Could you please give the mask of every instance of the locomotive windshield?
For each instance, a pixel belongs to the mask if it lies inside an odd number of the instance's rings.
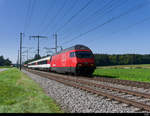
[[[85,51],[77,51],[76,53],[75,51],[76,57],[81,58],[93,58],[93,54],[91,52]]]

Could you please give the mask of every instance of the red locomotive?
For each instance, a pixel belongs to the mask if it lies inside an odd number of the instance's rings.
[[[47,70],[60,73],[64,73],[75,74],[79,75],[82,74],[91,75],[94,71],[96,67],[95,64],[94,56],[92,52],[88,47],[81,45],[75,45],[75,46],[65,49],[50,57],[45,58],[29,63],[28,66],[30,68],[43,70]]]

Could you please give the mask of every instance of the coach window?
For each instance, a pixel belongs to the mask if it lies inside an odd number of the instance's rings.
[[[70,55],[70,57],[75,57],[75,52],[71,52]]]
[[[43,64],[47,64],[47,60],[45,60],[44,62],[43,60]]]

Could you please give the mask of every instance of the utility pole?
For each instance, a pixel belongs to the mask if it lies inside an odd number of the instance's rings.
[[[27,50],[27,62],[28,60],[28,48]]]
[[[38,54],[37,52],[38,55],[38,59],[40,54],[39,46],[40,44],[39,39],[42,38],[49,38],[45,36],[41,36],[37,35],[39,36],[30,36],[30,38],[35,38],[33,39],[37,38],[38,40],[38,49],[37,47]]]
[[[29,50],[34,48],[29,47],[31,48],[25,47],[21,47],[26,49],[27,50],[22,53],[27,53],[27,62],[28,60],[29,54]]]
[[[18,51],[18,55],[17,64],[17,68],[19,68],[19,49]]]
[[[57,33],[54,34],[55,44],[55,51],[57,54]]]
[[[27,58],[26,62],[27,60],[28,62],[28,47],[27,50],[23,52],[22,53],[22,54],[27,53],[26,58]],[[24,47],[23,46],[23,48],[24,48]]]
[[[20,71],[22,67],[21,68],[22,62],[22,33],[20,33]]]
[[[49,53],[49,56],[51,52],[53,55],[53,51],[52,53],[51,49],[56,49],[54,48],[49,48],[45,47],[42,49],[45,49],[48,56]]]

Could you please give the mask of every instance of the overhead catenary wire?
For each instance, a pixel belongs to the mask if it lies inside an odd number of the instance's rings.
[[[114,0],[111,0],[111,1],[105,4],[104,5],[102,8],[98,8],[98,10],[97,10],[93,13],[85,18],[84,19],[83,21],[79,22],[78,26],[79,25],[81,25],[81,24],[86,22],[87,23],[87,21],[91,21],[86,19],[92,19],[96,14],[96,16],[100,15],[99,19],[103,18],[104,16],[111,12],[115,9],[123,5],[125,5],[123,4],[129,0],[124,0],[123,2],[120,0],[119,1],[119,2],[116,1],[115,3]],[[83,25],[80,29],[84,27]],[[91,24],[89,23],[87,24],[89,25]],[[71,30],[70,28],[69,30]]]
[[[29,0],[29,4],[26,17],[25,21],[24,32],[25,33],[30,26],[31,22],[31,20],[34,10],[36,4],[36,0]]]
[[[64,13],[64,15],[60,18],[64,19],[68,14],[69,16],[69,14],[75,7],[79,1],[80,0],[74,0],[74,2],[70,1],[72,2],[72,6],[71,4],[70,7],[68,11],[69,12]],[[57,31],[57,27],[58,23],[55,25]],[[57,32],[56,30],[55,32]]]
[[[104,9],[106,5],[107,7],[108,3],[110,4],[110,2],[106,2],[108,0],[104,0],[106,1],[103,1],[104,5],[103,7]],[[88,16],[92,16],[91,15],[87,15],[84,17],[84,18],[86,21]],[[70,28],[67,32],[71,31]],[[67,38],[65,36],[62,38]],[[80,19],[79,22],[81,22]],[[114,0],[110,0],[112,1]],[[106,3],[106,4],[105,5],[105,3]],[[99,7],[100,7],[100,6],[99,5]],[[99,9],[99,8],[98,7],[98,9]],[[96,10],[97,12],[97,9]],[[95,13],[95,12],[94,11],[94,13]],[[92,14],[93,14],[93,13],[92,12]],[[83,22],[83,21],[82,20],[82,22]],[[87,16],[87,17],[86,17],[86,16]]]
[[[99,19],[103,18],[103,17],[109,13],[110,13],[117,8],[125,4],[125,2],[126,4],[128,0],[125,0],[121,1],[121,0],[114,2],[116,0],[111,0],[111,2],[110,3],[105,5],[104,7],[97,10],[92,14],[88,17],[83,20],[83,21],[79,23],[79,25],[83,23],[84,22],[89,21],[91,20],[85,20],[87,19],[94,18],[92,17],[96,16],[100,15]],[[102,13],[99,13],[100,12]]]
[[[52,26],[51,27],[53,28],[53,32],[56,32],[54,31],[56,27],[59,23],[60,22],[61,24],[60,19],[60,18],[63,19],[64,17],[60,15],[63,15],[69,11],[65,12],[64,11],[67,6],[69,6],[69,0],[64,0],[66,1],[64,6],[61,11],[61,14],[60,12]],[[46,35],[48,32],[47,30],[47,32]]]
[[[27,0],[29,1],[28,4],[26,15],[25,19],[24,28],[24,33],[26,30],[27,22],[29,15],[30,10],[31,8],[32,0]]]
[[[117,34],[119,32],[130,29],[136,26],[137,25],[144,23],[147,21],[150,21],[150,17],[146,17],[148,18],[145,18],[135,23],[128,26],[124,28],[119,30],[120,31],[115,31],[108,35],[110,35],[110,36],[114,34]],[[96,41],[94,40],[89,42],[91,43],[90,44]]]
[[[99,25],[94,27],[94,28],[89,29],[89,30],[78,35],[70,40],[63,43],[62,42],[62,46],[63,44],[67,44],[85,35],[93,31],[95,31],[95,30],[100,28],[107,24],[111,23],[113,21],[118,19],[131,13],[142,8],[147,5],[149,5],[149,3],[141,3],[143,4],[139,4],[132,8],[131,8],[128,10],[122,13],[117,16],[115,16],[111,18],[103,23]]]
[[[41,34],[46,33],[47,33],[49,28],[50,28],[51,24],[53,24],[57,17],[61,12],[65,6],[67,1],[65,0],[61,7],[60,7],[54,17],[50,20],[48,24],[41,32]]]
[[[112,32],[112,34],[114,34],[120,32],[124,30],[127,30],[133,27],[142,23],[146,23],[145,22],[150,20],[150,17],[146,17],[148,18],[145,18],[131,25],[127,26],[127,27],[116,32]]]
[[[95,10],[97,11],[93,11],[95,12],[90,15],[85,15],[88,17],[84,17],[84,20],[80,21],[79,24],[80,24],[84,22],[89,20],[86,20],[94,17],[94,16],[100,14],[104,14],[105,12],[106,11],[111,8],[114,4],[118,4],[114,1],[116,0],[114,0],[109,1],[107,0],[108,2],[105,3],[107,4],[103,4],[105,5],[99,8]],[[120,1],[121,0],[119,0],[119,1]],[[99,12],[100,12],[100,13],[99,14]]]
[[[58,32],[68,24],[76,17],[84,10],[95,0],[90,0],[80,9],[72,16],[70,16],[72,17],[68,19],[66,23],[64,23],[64,25],[59,28],[56,32]]]
[[[40,24],[39,25],[40,29],[42,29],[41,26],[42,28],[45,24],[46,20],[50,18],[49,15],[50,15],[52,11],[51,11],[54,7],[56,2],[55,1],[57,0],[53,0],[53,1],[54,2],[50,3],[54,5],[49,5],[49,6],[44,16],[43,17],[43,18]],[[40,32],[39,30],[39,36],[40,34],[41,30]]]

